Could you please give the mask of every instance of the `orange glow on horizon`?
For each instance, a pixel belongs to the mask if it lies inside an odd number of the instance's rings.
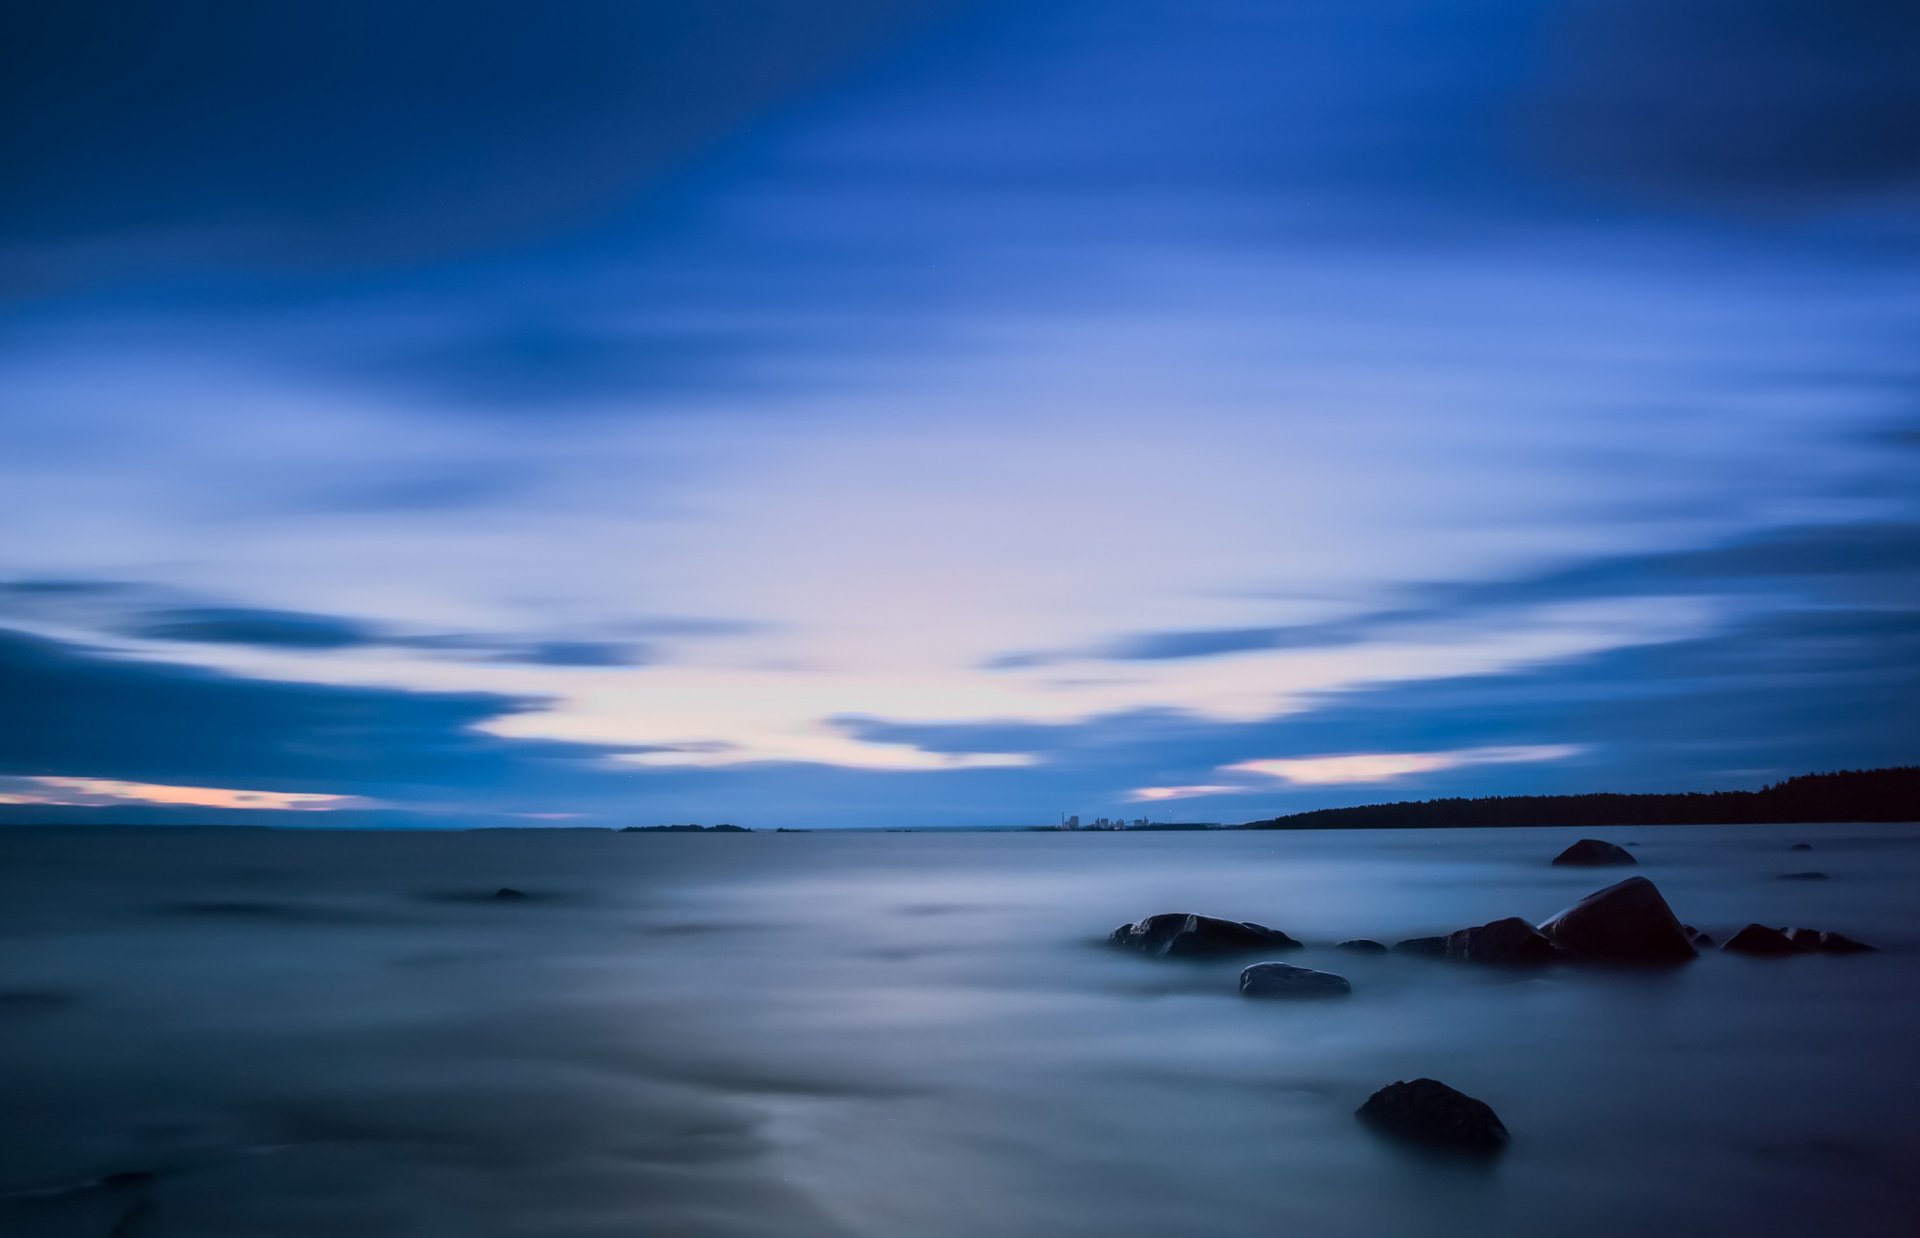
[[[367,806],[370,802],[355,796],[170,785],[80,777],[30,776],[7,780],[13,789],[0,794],[0,803],[13,805],[96,806],[132,803],[222,809],[261,809],[295,811],[322,811],[352,806]]]

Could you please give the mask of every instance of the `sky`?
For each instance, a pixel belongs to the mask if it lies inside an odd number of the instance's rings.
[[[806,827],[1046,824],[1065,814],[1234,822],[1329,805],[1449,795],[1756,787],[1800,772],[1920,761],[1920,13],[1899,0],[1165,0],[553,0],[98,2],[9,10],[0,24],[0,796],[0,821],[450,826],[712,823]]]

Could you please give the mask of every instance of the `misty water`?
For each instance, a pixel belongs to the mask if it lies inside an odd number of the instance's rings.
[[[1809,1234],[1902,1235],[1920,1233],[1920,829],[1895,825],[1614,829],[1683,918],[1720,938],[1750,920],[1837,930],[1883,947],[1876,955],[1755,960],[1712,952],[1675,972],[1513,971],[1332,950],[1346,936],[1394,940],[1516,914],[1538,921],[1621,874],[1547,865],[1576,832],[1555,830],[1076,835],[1021,833],[622,835],[596,832],[392,833],[77,830],[0,832],[0,1234],[37,1236],[508,1235],[1048,1236]],[[1303,1003],[1247,1001],[1235,989],[1241,961],[1195,964],[1128,956],[1101,944],[1116,923],[1172,909],[1260,920],[1310,943],[1284,958],[1348,975],[1351,999]],[[1374,1088],[1427,1074],[1492,1103],[1514,1138],[1491,1166],[1446,1159],[1381,1140],[1352,1116]],[[502,884],[528,892],[522,903],[488,898]],[[1830,881],[1781,880],[1812,868]]]

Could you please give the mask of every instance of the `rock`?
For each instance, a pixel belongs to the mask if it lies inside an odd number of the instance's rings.
[[[1779,879],[1786,880],[1811,881],[1822,881],[1830,879],[1828,874],[1820,871],[1803,871],[1781,874]]]
[[[1432,936],[1407,939],[1398,942],[1391,948],[1393,953],[1400,953],[1413,955],[1442,957],[1446,956],[1448,938],[1444,936]]]
[[[1240,990],[1243,996],[1269,998],[1314,998],[1344,996],[1351,993],[1351,983],[1345,978],[1336,974],[1279,962],[1263,962],[1247,967],[1240,975]]]
[[[491,898],[497,901],[517,901],[526,900],[530,897],[525,892],[509,887],[501,887],[495,891]]]
[[[1821,933],[1820,948],[1823,952],[1833,954],[1847,954],[1867,952],[1877,952],[1876,948],[1839,933],[1829,931]]]
[[[1638,863],[1628,851],[1612,843],[1594,839],[1583,839],[1568,847],[1552,860],[1552,864],[1558,866],[1580,866],[1587,867],[1610,866],[1633,866]]]
[[[152,1170],[125,1170],[106,1174],[97,1180],[97,1186],[112,1188],[120,1188],[146,1185],[155,1180],[157,1176]]]
[[[1378,954],[1388,953],[1388,947],[1381,943],[1371,939],[1349,939],[1336,943],[1336,948],[1353,951],[1357,953]]]
[[[1821,933],[1817,930],[1806,928],[1794,928],[1787,930],[1783,930],[1794,945],[1803,950],[1815,951],[1821,949]]]
[[[1699,930],[1692,926],[1683,924],[1682,928],[1689,941],[1697,950],[1712,948],[1715,942],[1709,934]]]
[[[1731,937],[1722,947],[1723,951],[1759,957],[1781,957],[1805,952],[1805,948],[1799,945],[1786,933],[1781,930],[1757,924],[1749,924]]]
[[[1697,954],[1678,920],[1652,881],[1636,875],[1592,894],[1538,926],[1556,947],[1575,960],[1627,964],[1672,964],[1692,960]]]
[[[1217,957],[1255,952],[1299,948],[1300,943],[1283,932],[1250,922],[1238,922],[1187,913],[1167,913],[1149,917],[1136,923],[1119,927],[1107,938],[1110,943],[1158,957]]]
[[[1792,852],[1809,852],[1813,849],[1810,843],[1802,842],[1798,842],[1791,845],[1788,850]]]
[[[1517,917],[1509,917],[1483,925],[1459,930],[1445,938],[1445,957],[1460,961],[1515,966],[1544,965],[1560,960],[1561,952],[1552,941],[1526,921]]]
[[[1490,1106],[1431,1078],[1393,1083],[1374,1093],[1356,1112],[1356,1116],[1378,1131],[1431,1147],[1484,1155],[1498,1152],[1510,1142],[1510,1134]]]

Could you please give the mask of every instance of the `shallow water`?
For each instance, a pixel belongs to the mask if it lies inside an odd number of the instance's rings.
[[[1171,834],[403,834],[168,831],[0,831],[0,1234],[65,1236],[490,1235],[1061,1236],[1823,1234],[1912,1236],[1920,1223],[1920,826],[1614,829],[1683,918],[1723,938],[1748,920],[1840,930],[1884,948],[1871,956],[1752,960],[1711,953],[1676,973],[1638,974],[1563,968],[1530,976],[1327,948],[1350,935],[1393,940],[1516,914],[1539,920],[1622,874],[1547,866],[1576,830]],[[1098,944],[1116,923],[1172,909],[1260,920],[1311,943],[1286,958],[1349,976],[1351,999],[1301,1004],[1241,1000],[1235,962],[1197,965],[1127,956]],[[1352,1114],[1374,1088],[1430,1074],[1493,1104],[1515,1140],[1491,1167],[1435,1159],[1374,1138]],[[152,1181],[88,1185],[105,1173],[154,1170]],[[512,904],[484,897],[503,884],[534,896]],[[1831,881],[1780,880],[1812,868]]]

